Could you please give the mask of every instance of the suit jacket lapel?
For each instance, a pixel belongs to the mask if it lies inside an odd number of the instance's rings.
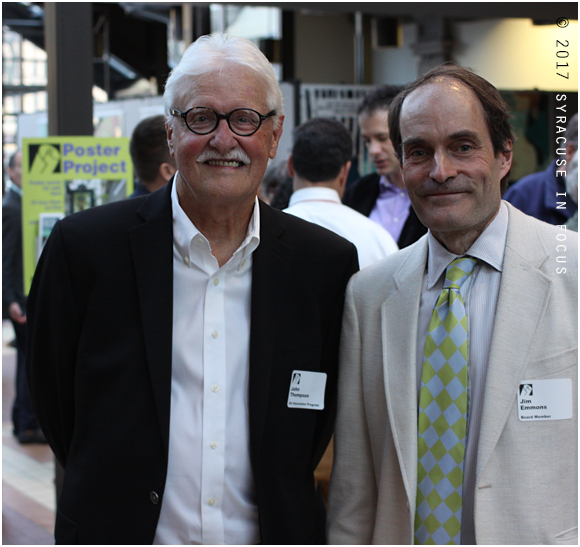
[[[280,315],[280,295],[285,294],[289,275],[289,265],[292,259],[293,249],[279,238],[285,230],[283,223],[268,206],[260,201],[260,243],[253,256],[251,311],[249,402],[250,424],[250,438],[252,461],[257,462],[258,450],[261,443],[268,407],[270,382],[277,328],[276,320]]]
[[[395,274],[396,291],[385,301],[381,308],[383,353],[383,365],[387,406],[390,424],[404,482],[413,516],[417,479],[417,393],[416,362],[417,328],[421,290],[428,249],[427,238],[423,237],[417,244]]]
[[[549,255],[539,240],[533,241],[534,228],[510,208],[510,213],[504,263],[492,338],[485,390],[478,455],[476,476],[478,480],[482,471],[497,443],[510,412],[516,400],[516,389],[522,379],[529,361],[529,349],[545,311],[547,302],[550,296],[552,281],[538,269]]]
[[[164,447],[168,452],[170,410],[173,312],[173,235],[171,197],[172,180],[162,190],[151,195],[136,212],[144,222],[131,230],[129,235],[134,265],[146,352],[153,390],[162,432]]]

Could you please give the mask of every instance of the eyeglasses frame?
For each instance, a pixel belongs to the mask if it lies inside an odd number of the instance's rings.
[[[225,119],[231,131],[238,136],[244,137],[253,135],[258,131],[265,120],[276,115],[276,110],[271,111],[265,115],[260,114],[258,111],[250,108],[238,108],[233,110],[227,114],[220,114],[210,107],[202,106],[195,106],[184,112],[182,112],[174,108],[170,108],[170,114],[174,116],[180,116],[183,120],[187,128],[193,133],[197,135],[207,135],[216,130],[222,119]],[[241,135],[233,129],[230,122],[230,118],[233,113],[240,110],[248,110],[254,112],[259,116],[260,122],[257,128],[251,133]],[[209,131],[201,133],[193,130],[188,124],[186,118],[190,111],[196,109],[203,109],[211,110],[216,116],[216,125]]]

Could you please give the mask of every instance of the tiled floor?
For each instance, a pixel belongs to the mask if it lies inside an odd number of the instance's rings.
[[[12,325],[5,320],[2,325],[2,503],[2,545],[47,545],[54,544],[53,534],[55,513],[54,466],[52,453],[48,445],[20,445],[12,434],[12,426],[10,418],[10,411],[14,396],[14,385],[16,361],[16,350],[6,345],[13,337]]]

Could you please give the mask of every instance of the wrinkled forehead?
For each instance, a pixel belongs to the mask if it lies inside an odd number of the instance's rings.
[[[412,91],[405,99],[402,104],[401,117],[408,115],[419,109],[425,111],[435,109],[440,110],[445,109],[450,115],[461,110],[471,110],[478,113],[482,116],[484,115],[483,106],[474,91],[469,87],[459,80],[448,78],[429,81]]]
[[[183,107],[192,101],[198,96],[212,95],[224,100],[245,97],[250,101],[267,102],[267,83],[264,77],[252,69],[244,65],[229,62],[200,74],[186,74],[181,77],[176,88],[175,100]]]
[[[461,82],[451,79],[440,81],[429,82],[412,91],[405,99],[402,105],[400,120],[400,129],[403,143],[410,134],[427,131],[440,133],[446,131],[480,131],[489,136],[485,114],[483,106],[474,91]]]

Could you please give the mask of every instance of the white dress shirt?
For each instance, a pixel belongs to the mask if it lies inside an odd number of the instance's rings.
[[[248,392],[249,372],[250,302],[252,275],[252,254],[259,244],[260,217],[257,198],[245,240],[226,264],[220,268],[216,258],[212,255],[208,240],[199,232],[181,208],[174,183],[172,190],[174,275],[173,308],[173,339],[169,452],[167,478],[154,544],[255,544],[260,541],[256,495],[250,461]]]
[[[290,199],[289,206],[284,212],[291,214],[324,227],[352,242],[357,248],[359,263],[361,269],[397,251],[398,247],[392,236],[381,226],[353,209],[342,204],[339,195],[334,189],[320,186],[303,188],[293,193]]]
[[[468,387],[468,415],[466,449],[464,468],[462,526],[461,539],[462,544],[475,544],[474,519],[474,499],[476,466],[487,369],[504,258],[508,224],[508,213],[506,205],[502,202],[497,215],[464,255],[479,259],[472,274],[464,283],[461,290],[468,318],[468,368],[469,372]],[[458,256],[450,252],[441,245],[429,230],[428,235],[429,250],[427,268],[424,274],[419,315],[417,346],[417,392],[419,397],[425,342],[433,308],[444,284],[446,267]]]

